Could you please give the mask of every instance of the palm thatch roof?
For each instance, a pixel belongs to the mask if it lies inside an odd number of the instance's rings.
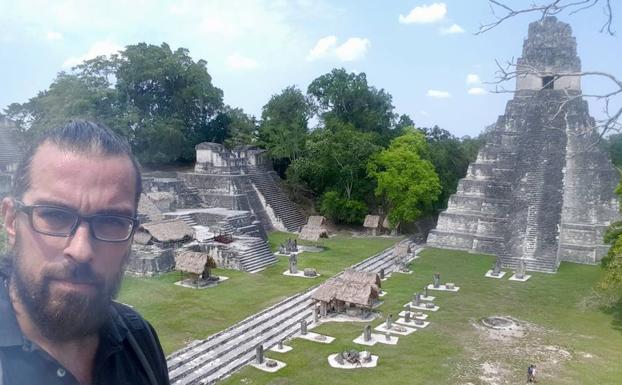
[[[380,216],[376,215],[366,215],[364,222],[363,227],[368,228],[375,229],[373,228],[378,228],[380,223]]]
[[[321,227],[324,225],[325,221],[325,217],[321,216],[309,216],[306,227],[307,226],[317,228]]]
[[[155,204],[147,195],[143,193],[140,198],[138,206],[138,213],[139,219],[144,222],[160,221],[164,218],[161,211]]]
[[[376,273],[351,269],[347,269],[342,273],[340,277],[345,280],[352,282],[360,282],[372,285],[376,285],[379,289],[381,286],[381,281],[380,276]]]
[[[301,231],[298,239],[302,240],[313,241],[317,242],[321,238],[328,238],[328,234],[327,229],[310,227],[306,224]]]
[[[142,232],[146,232],[151,236],[151,240],[162,243],[179,242],[183,242],[188,241],[194,238],[194,232],[192,228],[180,219],[174,219],[164,220],[146,223],[139,228],[138,234],[139,239],[134,238],[138,241],[142,235],[139,235]]]
[[[323,302],[329,302],[336,300],[366,307],[372,307],[374,303],[378,298],[379,288],[375,285],[364,282],[352,281],[345,279],[341,276],[330,279],[321,285],[312,295],[312,299]]]
[[[200,275],[208,268],[216,268],[216,264],[213,258],[208,253],[198,252],[188,250],[184,250],[175,254],[175,270]]]
[[[385,217],[382,223],[382,227],[386,229],[391,229],[390,221],[388,216],[385,216]]]

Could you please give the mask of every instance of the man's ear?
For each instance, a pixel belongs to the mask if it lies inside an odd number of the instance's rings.
[[[16,211],[14,201],[12,198],[7,197],[2,200],[0,208],[2,217],[4,222],[4,227],[8,236],[8,241],[9,247],[13,247],[15,242],[16,228]]]

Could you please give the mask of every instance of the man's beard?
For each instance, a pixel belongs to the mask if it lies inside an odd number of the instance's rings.
[[[66,258],[61,262],[51,265],[47,265],[41,272],[40,276],[29,279],[29,275],[24,270],[24,259],[29,257],[22,252],[17,238],[12,257],[11,285],[14,285],[16,295],[31,319],[44,337],[52,341],[63,342],[74,340],[97,334],[104,323],[109,319],[110,303],[117,295],[123,276],[123,267],[118,274],[108,281],[93,271],[89,263],[78,263]],[[55,280],[62,280],[77,283],[86,283],[94,286],[94,293],[87,293],[72,291],[52,294],[50,283]]]

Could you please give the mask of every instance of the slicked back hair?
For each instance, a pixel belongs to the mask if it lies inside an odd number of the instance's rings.
[[[142,183],[141,174],[138,163],[133,154],[127,141],[102,124],[84,120],[73,120],[64,126],[47,130],[37,137],[24,154],[16,169],[12,192],[12,196],[17,199],[21,199],[23,195],[31,186],[30,173],[33,159],[38,149],[45,143],[50,143],[65,151],[82,154],[92,154],[108,156],[126,156],[131,160],[136,177],[135,186],[136,193],[135,198],[136,208],[142,191]]]

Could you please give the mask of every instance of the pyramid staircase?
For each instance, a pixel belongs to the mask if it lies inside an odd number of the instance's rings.
[[[252,183],[261,194],[265,200],[266,204],[271,207],[275,215],[283,224],[287,231],[293,232],[297,232],[306,222],[305,218],[300,211],[296,204],[292,202],[282,190],[279,185],[280,181],[276,180],[278,177],[274,171],[264,172],[253,170],[249,174]]]
[[[268,266],[277,262],[277,260],[266,241],[260,238],[248,238],[253,240],[247,243],[248,247],[240,253],[240,263],[243,271],[254,273]]]

